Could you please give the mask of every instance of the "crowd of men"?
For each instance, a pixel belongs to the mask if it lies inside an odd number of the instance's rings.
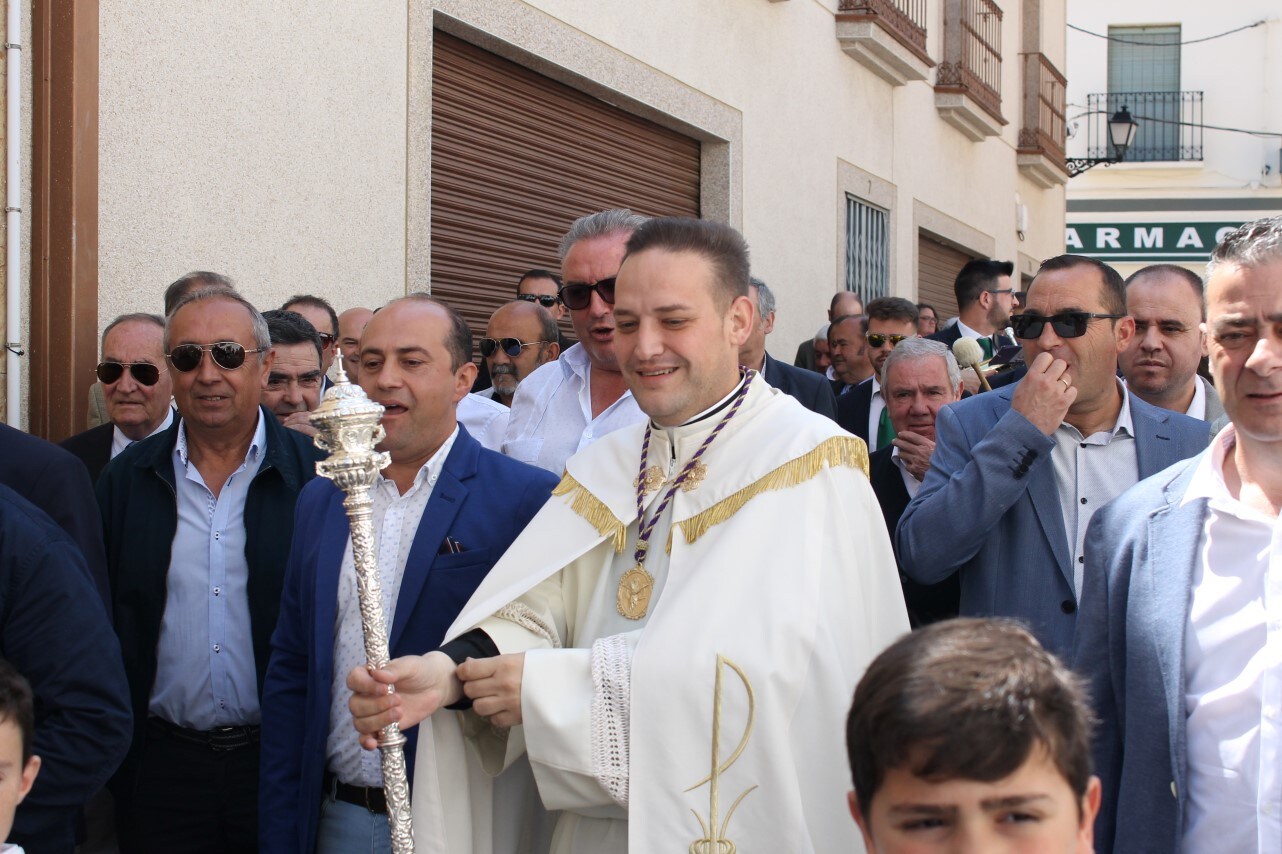
[[[1205,280],[1179,266],[1147,266],[1125,280],[1103,262],[1070,254],[1048,259],[1021,293],[1009,261],[973,260],[955,278],[956,319],[902,298],[835,294],[825,323],[789,365],[766,352],[778,305],[769,284],[751,275],[744,238],[724,224],[607,210],[576,219],[559,245],[560,271],[530,269],[488,321],[474,362],[473,332],[455,308],[422,292],[344,312],[307,293],[262,312],[225,275],[193,271],[164,291],[163,314],[123,314],[105,328],[89,412],[102,421],[58,446],[0,427],[0,796],[0,823],[27,852],[310,852],[391,851],[377,733],[394,720],[406,733],[417,851],[434,852],[850,851],[991,850],[1022,840],[1029,850],[1260,851],[1282,848],[1282,784],[1276,768],[1277,592],[1270,580],[1282,554],[1282,216],[1243,225],[1216,247]],[[341,489],[317,474],[312,415],[330,385],[350,379],[381,407],[388,463],[371,492],[375,544],[392,660],[384,670],[367,670],[351,535]]]

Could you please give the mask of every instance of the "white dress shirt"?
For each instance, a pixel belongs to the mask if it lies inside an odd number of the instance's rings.
[[[868,430],[868,451],[873,452],[880,449],[877,444],[881,415],[885,407],[885,401],[880,391],[879,377],[875,374],[869,379],[872,383],[872,390],[870,402]]]
[[[521,382],[513,399],[510,418],[502,450],[508,456],[561,475],[568,458],[597,439],[619,428],[640,422],[645,418],[630,391],[625,391],[621,397],[594,418],[590,392],[591,364],[583,345],[575,344],[554,361],[539,367]]]
[[[1182,502],[1207,499],[1208,510],[1201,535],[1185,632],[1185,696],[1188,768],[1183,852],[1282,852],[1282,767],[1279,747],[1282,742],[1282,523],[1234,499],[1224,482],[1223,466],[1237,439],[1231,423],[1218,434],[1194,473]]]
[[[347,673],[366,663],[351,539],[349,535],[340,567],[338,585],[329,731],[327,742],[327,767],[344,784],[366,787],[382,787],[381,761],[379,751],[366,751],[360,746],[348,706],[351,692],[346,685]],[[448,456],[459,433],[457,427],[439,450],[420,468],[410,489],[401,495],[394,482],[381,476],[371,490],[373,526],[377,532],[378,562],[384,614],[390,631],[407,562],[423,514]]]
[[[118,426],[113,426],[113,437],[110,458],[113,459],[130,445],[139,440],[132,440],[122,432]],[[165,418],[161,424],[144,438],[148,438],[169,428],[173,423],[174,412],[173,408],[168,408]]]
[[[898,446],[892,446],[891,456],[893,461],[899,470],[910,499],[915,498],[921,486],[921,482],[907,469],[900,456],[900,450]]]
[[[1206,405],[1207,395],[1205,386],[1206,382],[1201,376],[1195,376],[1195,388],[1194,395],[1185,413],[1187,416],[1201,420],[1206,420]]]
[[[510,412],[509,408],[483,393],[470,393],[459,401],[456,412],[457,421],[484,447],[492,451],[501,452],[502,442],[508,427]]]
[[[1061,423],[1052,436],[1056,444],[1052,451],[1052,460],[1074,576],[1074,594],[1080,597],[1084,565],[1083,546],[1087,527],[1095,511],[1138,482],[1138,460],[1128,394],[1124,386],[1119,382],[1122,404],[1114,427],[1085,437],[1071,424]]]

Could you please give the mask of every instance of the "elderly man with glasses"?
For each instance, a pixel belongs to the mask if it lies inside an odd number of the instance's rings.
[[[313,476],[318,453],[305,435],[284,428],[260,403],[261,390],[273,363],[267,324],[255,308],[234,292],[201,290],[185,296],[165,321],[164,348],[180,416],[169,429],[135,444],[108,466],[97,483],[116,621],[133,706],[134,728],[131,750],[113,780],[122,850],[140,852],[254,850],[256,845],[260,694],[275,626],[298,493]]]
[[[515,394],[502,451],[509,456],[561,475],[567,458],[612,431],[644,419],[623,378],[614,347],[615,324],[613,315],[614,279],[621,264],[628,238],[646,219],[628,210],[617,209],[590,214],[575,220],[560,245],[563,283],[558,292],[559,302],[568,309],[579,343],[565,350],[557,360],[532,371]]]
[[[108,325],[102,336],[102,361],[97,365],[96,376],[102,384],[108,422],[66,439],[61,445],[84,462],[92,480],[96,480],[108,463],[133,443],[167,429],[173,421],[171,378],[164,357],[162,344],[165,321],[157,315],[139,313],[122,315]]]
[[[492,315],[487,326],[486,337],[479,341],[480,351],[490,374],[492,386],[481,394],[509,407],[519,384],[537,368],[558,358],[560,354],[555,319],[541,304],[519,300],[502,305]]]
[[[961,616],[1006,616],[1023,620],[1047,649],[1062,657],[1071,654],[1084,563],[1083,544],[1088,522],[1098,509],[1139,481],[1203,450],[1209,441],[1208,424],[1148,404],[1127,391],[1117,377],[1118,357],[1135,333],[1134,321],[1126,315],[1126,293],[1121,277],[1110,266],[1085,256],[1063,255],[1044,262],[1029,289],[1026,312],[1011,321],[1028,359],[1028,373],[1017,383],[940,409],[931,466],[917,495],[905,511],[896,533],[902,571],[919,584],[936,584],[957,571],[961,582]]]

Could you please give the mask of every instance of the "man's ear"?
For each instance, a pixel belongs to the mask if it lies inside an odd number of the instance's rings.
[[[1136,328],[1134,318],[1130,316],[1126,316],[1116,321],[1114,332],[1117,345],[1117,352],[1120,353],[1126,349],[1130,341],[1135,334]]]
[[[28,760],[23,769],[16,804],[20,804],[29,792],[35,781],[41,765],[41,758],[36,755],[32,755]]]
[[[1078,844],[1077,849],[1080,854],[1094,854],[1094,830],[1095,820],[1101,804],[1102,794],[1102,785],[1099,776],[1092,776],[1081,802],[1080,811],[1081,822],[1078,833]]]
[[[741,347],[746,341],[755,325],[757,312],[754,303],[746,296],[739,296],[732,301],[727,316],[732,341],[736,347]]]
[[[477,367],[474,362],[468,361],[457,369],[455,376],[456,382],[456,386],[454,396],[454,402],[457,403],[470,392],[475,382],[478,371]]]

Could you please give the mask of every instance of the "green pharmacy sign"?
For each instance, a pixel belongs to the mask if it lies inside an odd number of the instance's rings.
[[[1200,262],[1208,260],[1212,250],[1224,236],[1239,226],[1240,222],[1190,223],[1079,223],[1066,225],[1066,252],[1085,255],[1111,262]]]

